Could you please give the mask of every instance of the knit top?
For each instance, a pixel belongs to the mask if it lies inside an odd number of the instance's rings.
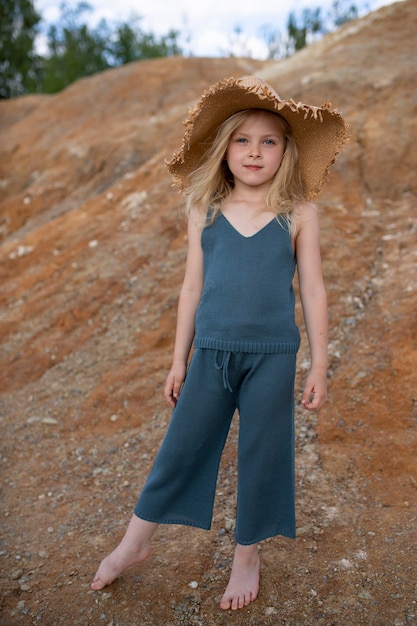
[[[195,320],[195,347],[217,349],[234,352],[259,353],[296,353],[300,343],[300,334],[295,322],[293,280],[296,264],[288,227],[275,218],[251,237],[242,236],[231,224],[223,214],[219,214],[212,225],[208,225],[203,229],[201,237],[204,261],[204,280],[202,294]]]

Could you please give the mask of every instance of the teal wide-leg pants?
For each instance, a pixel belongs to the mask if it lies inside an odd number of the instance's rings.
[[[181,524],[210,529],[220,460],[235,409],[239,411],[238,472],[238,487],[235,538],[238,544],[249,545],[279,534],[295,538],[294,420],[294,404],[295,354],[270,354],[234,353],[208,349],[195,349],[181,395],[173,412],[171,421],[147,481],[135,507],[135,515],[147,521],[169,524]]]

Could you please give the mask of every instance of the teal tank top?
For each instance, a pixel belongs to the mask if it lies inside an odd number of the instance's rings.
[[[295,322],[295,303],[293,281],[296,263],[288,227],[275,218],[253,236],[247,237],[240,234],[223,215],[219,214],[213,224],[205,227],[201,235],[204,263],[204,280],[202,294],[195,320],[195,347],[247,353],[297,353],[300,342],[300,334]]]

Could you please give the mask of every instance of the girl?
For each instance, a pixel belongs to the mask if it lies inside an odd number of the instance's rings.
[[[185,196],[188,215],[188,252],[184,282],[180,293],[174,354],[164,393],[173,410],[171,423],[121,543],[102,562],[90,587],[96,591],[110,584],[125,569],[146,559],[151,554],[150,541],[160,523],[182,524],[209,529],[220,459],[234,411],[239,411],[238,488],[235,536],[236,546],[230,579],[220,604],[222,609],[239,609],[256,599],[259,587],[259,542],[278,534],[295,538],[294,431],[294,393],[295,361],[300,339],[294,316],[293,276],[297,264],[302,305],[311,355],[311,366],[300,403],[308,410],[318,411],[326,398],[327,341],[327,305],[320,258],[318,212],[309,200],[321,190],[333,161],[346,140],[346,126],[341,116],[327,106],[319,108],[280,99],[273,89],[257,77],[224,79],[210,88],[189,113],[182,147],[166,165]],[[188,366],[192,344],[194,353]]]

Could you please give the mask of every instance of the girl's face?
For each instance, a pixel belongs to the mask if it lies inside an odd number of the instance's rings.
[[[240,183],[250,187],[269,186],[280,166],[285,151],[286,143],[282,124],[278,116],[268,111],[253,111],[231,135],[226,152],[225,159],[234,178],[235,185]]]

